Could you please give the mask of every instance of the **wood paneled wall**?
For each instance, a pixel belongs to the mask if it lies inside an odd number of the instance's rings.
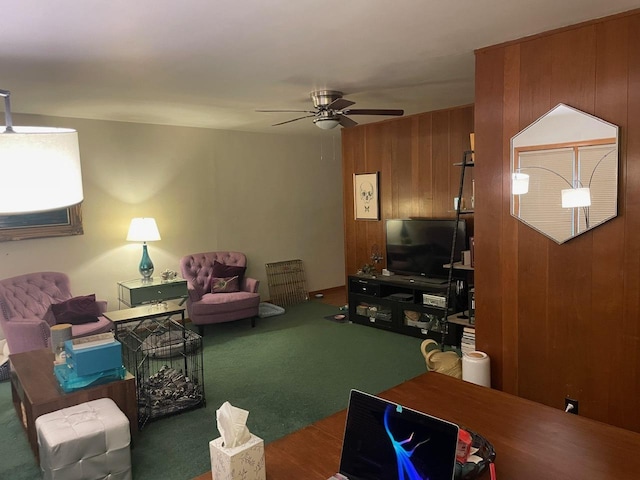
[[[453,198],[458,195],[460,168],[452,164],[461,161],[463,152],[470,149],[469,135],[473,130],[473,105],[392,119],[342,130],[342,145],[344,196],[345,256],[346,275],[354,274],[364,265],[371,262],[372,250],[377,248],[384,256],[385,248],[384,223],[385,219],[414,217],[445,218],[454,218]],[[380,172],[380,199],[381,221],[354,220],[353,174],[358,173],[369,173]],[[386,267],[386,258],[377,268]],[[468,181],[468,197],[471,191]]]
[[[640,10],[477,51],[476,56],[476,101],[475,105],[476,161],[476,211],[475,215],[477,347],[489,353],[492,360],[492,382],[495,387],[554,407],[563,408],[565,395],[579,400],[579,414],[640,432],[640,250]],[[564,103],[620,126],[619,217],[560,246],[512,218],[509,211],[510,177],[510,138],[559,103]]]

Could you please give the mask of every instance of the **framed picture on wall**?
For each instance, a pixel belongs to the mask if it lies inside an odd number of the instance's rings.
[[[35,238],[62,236],[80,235],[84,234],[82,220],[81,203],[70,207],[46,212],[22,214],[7,216],[0,216],[0,242],[4,241],[21,240]]]
[[[380,220],[379,195],[379,172],[374,173],[370,173],[354,174],[354,207],[356,220]]]

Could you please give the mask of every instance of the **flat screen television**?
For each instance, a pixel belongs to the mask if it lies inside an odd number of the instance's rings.
[[[458,228],[457,232],[454,259],[459,262],[463,250],[467,250],[466,220],[459,220],[456,225],[456,219],[391,219],[386,221],[386,249],[387,269],[393,273],[426,277],[428,279],[440,280],[448,278],[448,270],[442,266],[449,263],[451,252],[454,229]]]

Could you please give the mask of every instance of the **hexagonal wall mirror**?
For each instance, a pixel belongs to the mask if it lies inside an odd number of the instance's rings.
[[[559,104],[516,135],[511,140],[511,214],[525,224],[560,244],[561,244],[617,216],[619,127],[598,118],[563,104]]]

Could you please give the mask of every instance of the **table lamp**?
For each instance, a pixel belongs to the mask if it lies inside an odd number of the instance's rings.
[[[149,256],[146,242],[151,241],[157,241],[161,239],[157,225],[154,218],[132,218],[127,237],[127,241],[134,241],[143,242],[143,251],[141,260],[139,266],[139,271],[143,278],[143,280],[150,280],[154,270],[154,266]]]

